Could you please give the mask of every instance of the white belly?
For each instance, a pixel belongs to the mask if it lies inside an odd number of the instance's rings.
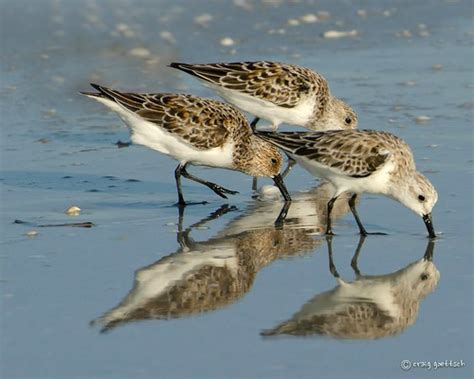
[[[313,114],[314,104],[314,99],[308,99],[303,101],[295,107],[291,108],[287,108],[276,105],[272,102],[263,100],[240,92],[235,90],[231,90],[205,82],[204,83],[209,87],[216,91],[220,96],[232,104],[244,111],[252,114],[260,118],[271,121],[273,125],[277,127],[280,123],[286,123],[295,125],[304,126],[311,118]]]
[[[149,148],[170,156],[181,162],[188,162],[197,165],[201,165],[214,167],[229,168],[233,168],[233,149],[234,145],[231,141],[220,147],[213,148],[206,150],[201,150],[184,141],[177,136],[165,130],[158,125],[143,119],[114,102],[104,98],[94,98],[116,112],[129,128],[131,133],[131,139],[133,143],[145,146]]]
[[[361,178],[356,178],[344,175],[335,170],[304,157],[295,156],[290,154],[296,161],[308,171],[315,176],[327,180],[333,184],[336,189],[333,196],[337,196],[346,191],[357,193],[361,193],[365,192],[387,194],[388,192],[388,181],[390,172],[393,170],[393,163],[391,162],[386,163],[381,169],[367,177]]]

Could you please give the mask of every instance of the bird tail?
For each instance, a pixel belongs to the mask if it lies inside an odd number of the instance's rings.
[[[264,330],[260,332],[260,335],[264,337],[268,337],[280,335],[285,334],[295,334],[295,331],[297,327],[297,323],[293,321],[289,320],[291,321],[286,321],[272,329],[270,329]]]
[[[99,92],[80,92],[80,94],[90,97],[101,98],[106,98],[115,101],[117,94],[119,94],[118,92],[103,86],[93,83],[89,84]]]
[[[225,75],[225,70],[217,65],[213,64],[192,64],[173,62],[168,65],[171,67],[180,70],[207,82],[218,84],[221,77]]]
[[[147,99],[142,95],[134,93],[123,93],[94,83],[90,83],[92,87],[96,89],[99,92],[79,92],[82,94],[91,98],[93,98],[110,106],[115,103],[129,111],[135,112],[141,109],[143,104]]]

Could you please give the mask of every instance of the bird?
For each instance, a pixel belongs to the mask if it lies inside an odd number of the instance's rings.
[[[252,288],[255,279],[259,271],[276,260],[285,257],[301,255],[312,250],[320,242],[308,233],[307,229],[297,228],[278,229],[271,223],[260,224],[260,228],[249,228],[239,234],[220,234],[204,241],[195,241],[191,236],[191,231],[237,208],[224,205],[209,216],[183,230],[180,220],[178,224],[177,240],[180,246],[178,250],[136,271],[133,287],[119,304],[99,317],[91,321],[90,325],[100,325],[102,332],[107,332],[118,326],[131,322],[150,319],[168,320],[202,314],[224,308],[243,298]]]
[[[434,241],[429,239],[424,257],[393,273],[375,276],[361,275],[357,265],[357,259],[364,237],[360,239],[352,264],[356,275],[356,280],[352,282],[345,281],[339,276],[332,260],[332,252],[331,237],[328,237],[328,251],[330,262],[330,269],[338,284],[332,289],[316,295],[288,320],[269,330],[262,331],[261,335],[267,337],[285,334],[296,336],[322,335],[342,339],[376,339],[397,335],[416,321],[421,301],[435,289],[439,281],[440,274],[433,262]]]
[[[411,149],[403,140],[388,132],[371,130],[335,130],[324,132],[284,132],[280,133],[260,131],[256,131],[256,135],[266,141],[273,143],[294,159],[309,172],[332,183],[335,189],[331,199],[327,202],[327,222],[326,235],[333,235],[331,220],[331,211],[335,201],[341,194],[347,191],[353,193],[349,200],[349,206],[355,218],[361,235],[368,235],[357,213],[355,202],[359,194],[366,192],[385,195],[401,203],[422,217],[431,239],[436,237],[432,221],[432,210],[438,199],[438,195],[435,188],[429,180],[417,170]],[[277,220],[279,224],[285,220]]]
[[[251,291],[259,271],[281,258],[301,256],[313,251],[324,242],[313,236],[325,228],[325,202],[320,200],[326,197],[331,187],[330,183],[324,183],[309,191],[295,194],[294,204],[288,217],[294,222],[286,224],[284,228],[277,228],[272,222],[278,214],[281,205],[273,201],[253,201],[240,213],[236,206],[223,205],[199,221],[184,228],[185,208],[179,209],[176,238],[179,244],[178,250],[166,255],[159,251],[162,256],[159,260],[135,271],[134,286],[119,304],[99,317],[91,321],[91,325],[99,325],[102,332],[107,332],[118,326],[141,320],[156,319],[165,320],[198,315],[224,308],[240,300]],[[206,240],[194,240],[193,235],[205,226],[211,230],[215,227],[208,224],[231,212],[238,213],[223,228]],[[349,211],[346,200],[341,196],[336,203],[334,209],[335,217],[339,217]]]
[[[239,171],[255,177],[271,177],[285,200],[289,202],[291,198],[280,174],[283,158],[277,148],[255,136],[246,118],[238,109],[228,104],[187,94],[159,93],[127,93],[90,83],[98,92],[82,92],[80,93],[100,102],[118,114],[130,130],[132,142],[160,152],[176,159],[179,163],[175,170],[175,178],[178,195],[178,205],[183,206],[187,204],[184,199],[181,186],[181,176],[205,185],[224,199],[229,194],[236,194],[237,192],[194,176],[187,171],[187,165],[200,165]]]
[[[172,62],[169,66],[195,76],[207,86],[214,90],[224,99],[238,108],[255,116],[251,124],[253,131],[261,118],[271,121],[273,131],[277,130],[281,122],[300,126],[312,130],[324,130],[353,129],[357,127],[358,121],[357,115],[351,107],[341,100],[331,95],[327,81],[323,76],[308,68],[297,65],[267,61],[249,62],[216,63],[204,64],[192,64]],[[282,174],[283,179],[290,172],[295,163],[290,157],[286,168]],[[257,189],[257,181],[254,176],[252,190]]]
[[[292,64],[267,61],[256,61],[254,62],[242,62],[199,64],[192,64],[173,62],[168,66],[183,71],[196,77],[230,103],[244,111],[252,114],[256,117],[251,124],[254,129],[260,118],[270,120],[275,131],[281,123],[297,125],[313,130],[352,129],[357,128],[358,118],[352,108],[341,100],[331,95],[327,81],[323,76],[308,68]]]

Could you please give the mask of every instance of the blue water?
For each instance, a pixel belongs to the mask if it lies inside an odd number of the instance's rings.
[[[1,378],[312,378],[318,376],[339,378],[472,377],[473,223],[473,49],[472,4],[468,1],[370,1],[361,4],[350,1],[294,2],[247,1],[251,10],[218,1],[30,1],[0,2],[1,196],[1,339]],[[358,113],[361,128],[387,130],[405,139],[413,149],[418,168],[432,180],[440,196],[432,217],[440,238],[435,242],[433,262],[440,274],[439,284],[421,302],[415,322],[394,336],[367,340],[351,340],[320,336],[263,338],[259,333],[291,318],[311,298],[338,285],[328,269],[327,245],[318,228],[325,202],[314,178],[297,166],[286,183],[296,201],[284,230],[274,230],[272,222],[281,204],[252,199],[251,178],[228,171],[192,168],[191,172],[241,192],[225,202],[204,187],[184,181],[184,191],[188,199],[209,203],[186,208],[180,229],[173,174],[176,161],[138,146],[119,149],[113,143],[128,140],[127,130],[117,117],[79,94],[92,81],[129,90],[189,92],[203,96],[214,95],[191,78],[165,66],[172,61],[210,62],[267,59],[303,64],[320,72],[328,79],[333,93],[349,102]],[[196,311],[138,316],[101,334],[101,323],[89,324],[120,304],[133,288],[136,273],[151,272],[159,282],[173,277],[169,260],[199,268],[208,260],[239,269],[225,279],[236,286],[228,297],[206,294],[223,292],[217,283],[204,285],[203,300],[196,296],[197,277],[173,301],[197,300]],[[359,256],[359,268],[364,275],[383,275],[395,272],[422,258],[428,242],[423,221],[399,204],[378,196],[363,196],[358,210],[368,230],[388,232],[387,236],[367,237]],[[355,280],[350,263],[358,242],[357,225],[342,204],[333,243],[335,266],[343,279]],[[399,363],[406,359],[412,362],[463,361],[465,367],[402,370]],[[332,14],[328,21],[288,26],[287,20],[323,10]],[[357,29],[358,37],[325,40],[323,31]],[[97,225],[89,229],[66,227],[44,228],[37,225],[90,221]],[[236,208],[211,221],[196,225],[226,203]],[[213,15],[208,27],[197,26],[193,18],[204,13]],[[133,57],[128,51],[143,46],[152,54],[147,58]],[[68,216],[63,212],[73,204],[83,209],[79,217]],[[224,48],[218,41],[224,37],[234,38],[236,45]],[[166,42],[159,33],[170,31],[177,43]],[[125,24],[135,33],[130,38],[122,34],[120,24]],[[432,117],[426,124],[415,123],[416,116]],[[358,8],[367,10],[367,18],[356,15]],[[183,232],[191,226],[186,242],[183,247]],[[27,231],[38,231],[37,237],[26,237]],[[413,37],[396,36],[407,29]],[[17,219],[32,223],[21,225],[12,223]]]

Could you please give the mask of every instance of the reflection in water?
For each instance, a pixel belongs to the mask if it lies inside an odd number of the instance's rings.
[[[332,260],[332,239],[328,238],[328,250],[330,271],[336,277],[338,284],[334,289],[318,294],[309,301],[289,320],[282,323],[273,329],[262,332],[262,336],[271,336],[284,334],[301,336],[322,335],[338,338],[351,339],[373,339],[396,335],[415,322],[418,314],[420,302],[435,289],[439,280],[439,272],[432,261],[434,245],[434,241],[430,240],[422,259],[418,260],[391,274],[376,276],[369,276],[361,275],[357,265],[357,261],[364,239],[360,240],[351,264],[356,274],[356,280],[352,282],[347,282],[341,279]]]
[[[313,250],[321,241],[311,236],[325,230],[324,220],[328,198],[332,191],[331,185],[326,183],[307,193],[296,196],[284,226],[277,228],[273,224],[281,209],[281,202],[254,202],[242,216],[231,221],[225,229],[207,241],[197,242],[190,237],[191,230],[236,208],[224,206],[206,218],[182,231],[182,217],[177,237],[180,247],[175,253],[170,254],[154,263],[136,271],[133,288],[120,304],[94,321],[102,324],[102,331],[107,331],[120,324],[134,321],[150,319],[167,319],[186,316],[219,309],[236,301],[249,291],[259,270],[277,259],[299,254]],[[339,217],[348,212],[347,198],[343,196],[338,200],[333,211],[335,216]]]

